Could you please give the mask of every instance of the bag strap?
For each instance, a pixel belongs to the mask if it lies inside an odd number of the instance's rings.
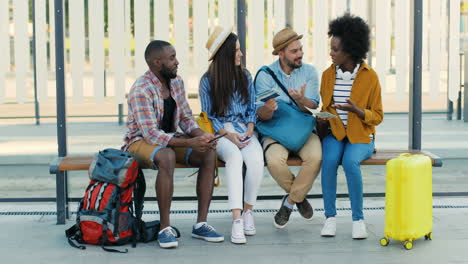
[[[254,84],[255,86],[257,78],[259,72],[263,71],[266,72],[271,75],[271,76],[277,84],[282,90],[290,99],[298,108],[299,106],[295,100],[290,96],[286,88],[285,87],[277,77],[273,71],[268,66],[264,66],[260,68],[255,77]]]
[[[219,171],[218,156],[217,152],[215,152],[215,171],[214,186],[217,187],[220,185],[220,179],[218,171]]]
[[[77,235],[79,232],[79,226],[76,224],[74,225],[65,231],[66,236],[69,244],[73,247],[83,250],[87,249],[86,248],[85,246],[79,244],[79,243],[77,240]]]
[[[280,144],[279,142],[275,141],[270,143],[265,147],[265,149],[263,151],[263,156],[266,157],[266,153],[269,148],[273,145],[276,144]],[[265,165],[267,165],[267,161],[265,157],[264,161]]]
[[[135,182],[134,191],[134,198],[135,216],[137,219],[137,221],[141,221],[142,216],[143,212],[143,208],[144,198],[146,190],[146,184],[145,177],[141,168],[139,166],[138,170],[138,174],[137,178]]]
[[[101,243],[101,247],[104,251],[116,253],[128,253],[128,249],[123,250],[119,250],[111,248],[106,247],[107,241],[108,243],[107,236],[107,229],[108,231],[107,221],[104,221],[102,224],[102,232]]]

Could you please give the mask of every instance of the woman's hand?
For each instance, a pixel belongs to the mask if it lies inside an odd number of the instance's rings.
[[[244,136],[241,140],[243,142],[249,143],[248,142],[248,140],[253,136],[254,130],[254,123],[248,123],[247,127],[247,131]]]
[[[224,136],[241,149],[245,147],[247,145],[246,143],[242,143],[241,141],[244,137],[236,133],[234,133],[228,132],[226,136]]]
[[[366,118],[365,117],[365,112],[360,108],[353,102],[349,99],[347,99],[347,104],[332,104],[331,106],[336,109],[337,109],[354,113],[360,117],[362,119]]]

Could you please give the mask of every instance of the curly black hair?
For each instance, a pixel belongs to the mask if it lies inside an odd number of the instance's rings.
[[[349,54],[352,60],[356,63],[358,63],[365,59],[369,50],[370,40],[370,30],[368,25],[362,18],[346,13],[346,14],[331,21],[329,25],[329,29],[328,34],[329,37],[338,37],[341,42],[342,49],[345,53]]]

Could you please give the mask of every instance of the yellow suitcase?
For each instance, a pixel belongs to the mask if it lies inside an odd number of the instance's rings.
[[[426,240],[432,240],[432,164],[429,157],[422,155],[413,155],[405,153],[398,157],[388,161],[386,165],[386,187],[385,210],[385,229],[384,233],[385,237],[380,240],[381,246],[387,246],[391,238],[398,241],[402,241],[405,249],[411,249],[413,246],[412,242],[424,236]]]

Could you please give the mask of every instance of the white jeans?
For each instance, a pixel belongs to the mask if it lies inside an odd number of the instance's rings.
[[[217,148],[218,157],[226,163],[225,169],[225,173],[227,180],[229,207],[231,209],[243,209],[243,202],[242,195],[244,186],[244,202],[251,205],[255,204],[257,197],[257,193],[262,181],[264,167],[263,150],[256,136],[252,134],[252,138],[249,141],[248,145],[241,149],[240,149],[225,136],[218,141]],[[224,129],[237,133],[231,123],[229,122],[224,123]],[[244,162],[247,168],[244,183],[242,172]]]

